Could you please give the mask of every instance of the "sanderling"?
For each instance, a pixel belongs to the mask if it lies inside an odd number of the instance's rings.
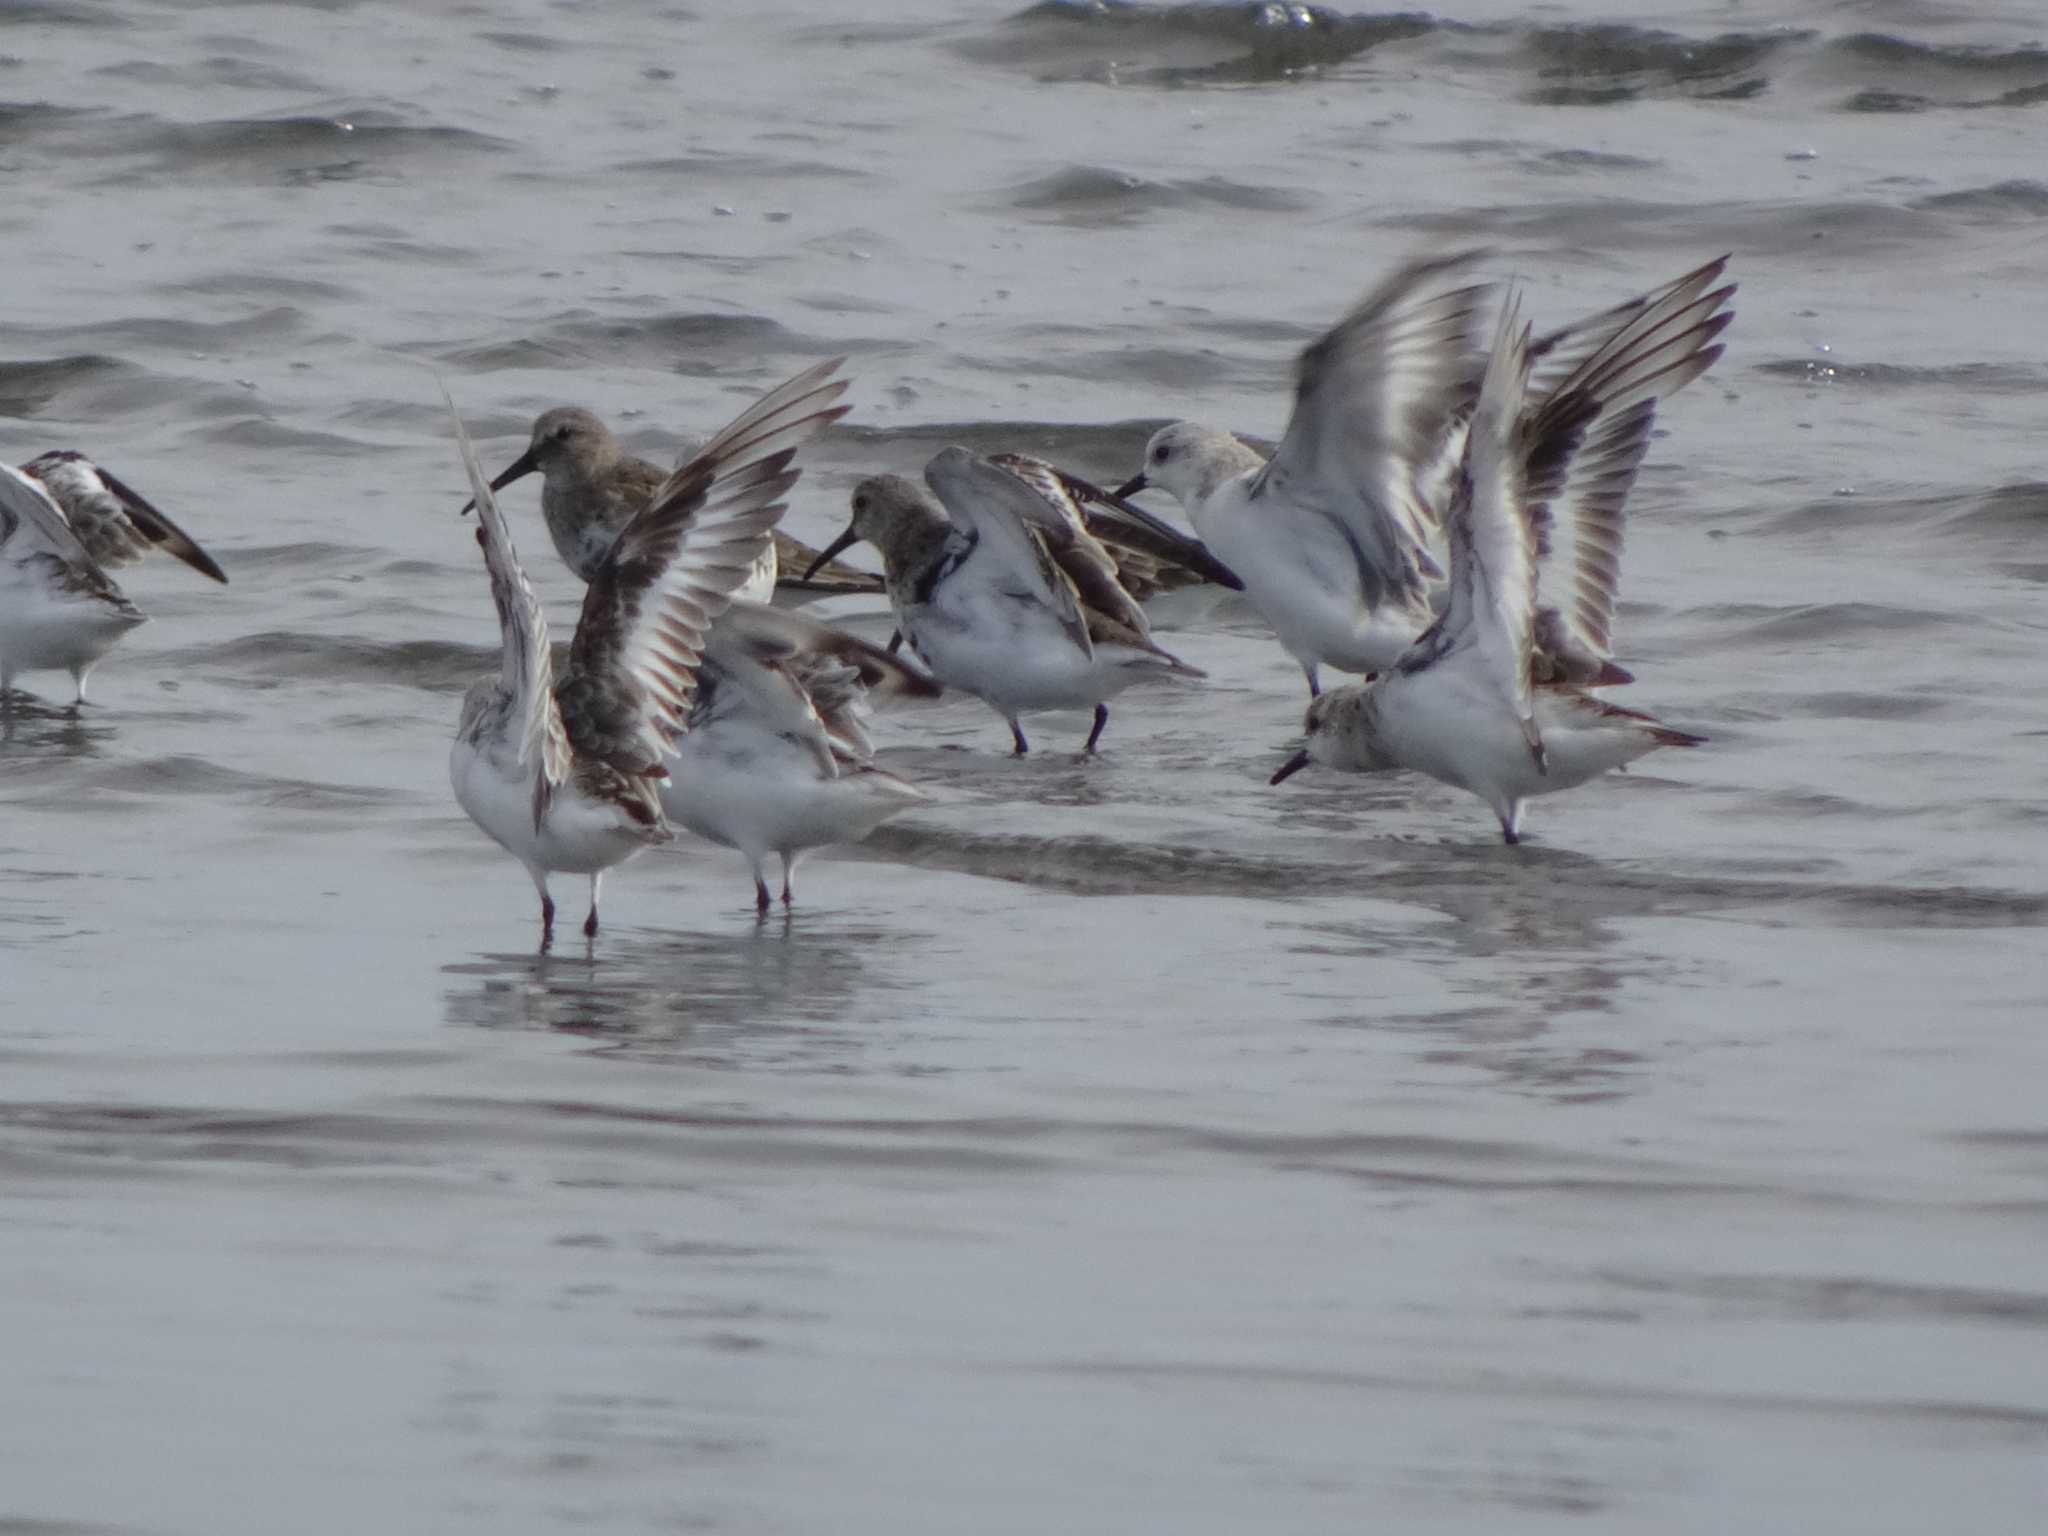
[[[660,792],[667,820],[749,859],[759,911],[770,907],[764,862],[772,852],[782,861],[782,900],[792,903],[794,867],[805,852],[830,844],[859,841],[890,817],[929,797],[908,782],[874,765],[873,749],[860,723],[870,697],[934,697],[943,690],[935,680],[843,630],[765,606],[776,572],[776,550],[768,549],[768,584],[757,569],[706,635],[695,698]],[[547,476],[542,499],[551,535],[566,564],[588,581],[629,512],[621,498],[629,492],[644,506],[658,470],[624,452],[590,413],[562,407],[539,418],[528,454],[501,474],[493,489],[538,465]],[[836,563],[811,591],[880,591],[880,581]],[[778,540],[808,563],[819,555],[776,531]],[[803,585],[800,565],[786,572],[785,584]]]
[[[1094,722],[1083,751],[1094,752],[1108,718],[1107,699],[1149,674],[1206,675],[1153,643],[1143,609],[1115,582],[1115,562],[1072,516],[1072,507],[1050,500],[1018,473],[956,446],[932,458],[924,473],[930,491],[898,475],[872,476],[854,488],[851,526],[819,556],[825,560],[862,538],[878,548],[898,631],[938,680],[983,698],[1007,720],[1018,756],[1029,750],[1018,716],[1039,711],[1093,706]]]
[[[782,864],[781,901],[792,904],[794,868],[803,854],[817,847],[861,840],[887,819],[928,799],[920,788],[878,766],[862,721],[870,697],[931,697],[941,692],[938,683],[865,641],[791,611],[741,601],[721,616],[707,637],[696,697],[661,796],[668,818],[707,840],[738,850],[750,863],[759,913],[772,905],[764,867],[771,852]]]
[[[494,492],[535,471],[543,475],[542,510],[552,539],[561,558],[583,579],[589,581],[621,529],[667,479],[670,472],[628,453],[598,417],[583,408],[563,406],[545,411],[533,424],[529,447],[488,484]],[[838,563],[802,579],[788,574],[814,564],[817,552],[779,529],[738,597],[767,603],[777,588],[814,594],[882,593],[880,578]]]
[[[1467,790],[1492,806],[1508,844],[1516,843],[1524,799],[1569,788],[1663,746],[1695,746],[1703,740],[1597,698],[1584,688],[1626,679],[1610,657],[1624,503],[1649,441],[1657,399],[1699,376],[1723,351],[1714,341],[1733,314],[1715,313],[1730,290],[1703,299],[1683,296],[1643,309],[1547,390],[1530,399],[1531,344],[1515,300],[1506,305],[1470,422],[1457,482],[1445,517],[1451,567],[1446,613],[1378,680],[1335,689],[1310,703],[1306,744],[1273,775],[1275,785],[1312,762],[1356,772],[1412,769]]]
[[[103,569],[133,564],[150,548],[161,548],[218,582],[228,581],[218,564],[172,521],[123,482],[74,451],[45,453],[16,470],[0,464],[0,706],[7,704],[17,673],[41,670],[67,670],[75,685],[74,708],[86,701],[86,679],[93,665],[126,633],[146,619]]]
[[[551,870],[590,875],[592,904],[583,931],[595,937],[601,874],[649,845],[672,837],[659,797],[667,759],[690,711],[706,633],[766,548],[798,472],[790,466],[797,446],[846,412],[834,402],[847,384],[828,380],[844,360],[836,359],[809,370],[760,398],[659,486],[619,532],[592,574],[564,675],[556,682],[543,608],[522,571],[510,535],[458,416],[455,429],[479,515],[478,533],[501,622],[501,671],[474,684],[466,696],[449,765],[455,796],[475,822],[526,867],[542,900],[542,948],[551,942],[554,908],[546,882]]]
[[[1428,590],[1442,572],[1429,547],[1436,522],[1418,487],[1483,362],[1477,327],[1489,286],[1460,280],[1483,253],[1474,251],[1413,261],[1394,273],[1300,356],[1295,411],[1270,462],[1226,431],[1182,421],[1163,428],[1149,439],[1140,471],[1115,492],[1124,498],[1152,485],[1176,495],[1205,542],[1234,573],[1317,694],[1321,664],[1356,673],[1383,671],[1433,619]]]

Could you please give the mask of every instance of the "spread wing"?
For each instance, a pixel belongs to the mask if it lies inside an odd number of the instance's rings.
[[[835,359],[810,369],[764,395],[666,479],[649,504],[628,522],[590,582],[558,699],[570,741],[581,751],[632,774],[657,775],[676,735],[685,728],[707,631],[770,544],[774,525],[787,508],[783,498],[799,477],[792,463],[797,446],[847,411],[833,404],[848,385],[830,378],[845,360]]]
[[[98,564],[111,569],[135,563],[151,548],[159,548],[220,583],[228,579],[217,563],[173,521],[117,477],[76,451],[58,450],[43,454],[22,466],[22,472],[41,482],[65,514],[80,542]]]
[[[520,762],[539,761],[540,771],[535,798],[536,824],[545,809],[549,790],[567,780],[572,768],[572,752],[554,696],[552,660],[544,609],[524,573],[484,471],[444,383],[443,388],[479,518],[476,538],[483,552],[501,628],[501,681],[513,701],[513,719],[519,723]]]
[[[1418,598],[1437,569],[1426,548],[1436,521],[1418,483],[1441,445],[1447,424],[1482,369],[1477,332],[1479,312],[1490,290],[1483,284],[1448,286],[1484,254],[1470,251],[1414,261],[1393,274],[1300,357],[1295,408],[1284,439],[1249,491],[1254,501],[1271,496],[1325,517],[1338,525],[1354,552],[1363,594],[1369,604]]]
[[[1535,635],[1540,677],[1589,685],[1630,680],[1611,660],[1626,499],[1648,447],[1657,404],[1704,372],[1725,350],[1716,340],[1734,318],[1726,307],[1735,285],[1704,291],[1725,267],[1725,258],[1688,274],[1660,292],[1625,306],[1622,321],[1531,405],[1521,427],[1525,503],[1536,545],[1537,581]]]
[[[1634,297],[1618,305],[1570,323],[1532,342],[1532,390],[1539,396],[1548,395],[1633,322],[1654,311],[1667,315],[1703,297],[1724,273],[1729,257],[1724,255],[1681,276],[1665,286]],[[1732,294],[1735,288],[1731,284],[1714,295],[1714,308]],[[1673,391],[1667,388],[1660,393],[1666,398]]]
[[[1016,475],[956,445],[942,450],[927,466],[924,477],[952,520],[994,556],[1006,577],[1052,612],[1079,650],[1092,657],[1093,648],[1074,582],[1055,561],[1040,530],[1059,518],[1038,493]]]
[[[1530,330],[1521,320],[1518,296],[1504,306],[1494,347],[1483,378],[1446,521],[1450,564],[1449,603],[1437,624],[1412,646],[1399,665],[1412,672],[1455,652],[1470,655],[1512,708],[1539,766],[1545,760],[1534,720],[1529,667],[1535,599],[1535,541],[1524,498],[1524,461],[1516,428],[1530,367]]]
[[[1025,454],[991,454],[990,460],[1026,480],[1069,521],[1102,547],[1113,563],[1117,585],[1139,602],[1156,593],[1206,581],[1242,591],[1242,581],[1210,552],[1202,540],[1184,533],[1139,506],[1068,471]]]

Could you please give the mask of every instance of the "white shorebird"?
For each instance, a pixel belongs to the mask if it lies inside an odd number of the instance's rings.
[[[694,704],[661,795],[668,818],[707,840],[735,849],[747,859],[754,879],[757,912],[765,914],[772,905],[764,867],[771,852],[782,864],[781,901],[792,904],[794,868],[805,853],[821,846],[859,841],[888,819],[929,799],[918,787],[878,766],[862,722],[870,697],[936,697],[939,684],[854,636],[796,613],[737,601],[709,630]]]
[[[1482,285],[1443,286],[1484,254],[1468,252],[1411,263],[1395,273],[1300,358],[1296,411],[1271,462],[1227,432],[1181,421],[1151,437],[1140,473],[1117,489],[1122,497],[1153,484],[1176,495],[1205,539],[1244,576],[1248,595],[1302,667],[1314,696],[1321,664],[1363,674],[1384,671],[1434,619],[1446,596],[1440,582],[1443,542],[1436,510],[1449,498],[1484,360],[1476,338],[1477,316],[1490,290]],[[1724,256],[1656,289],[1534,339],[1529,347],[1537,392],[1549,390],[1629,325],[1652,313],[1674,331],[1714,313],[1733,295],[1733,285],[1708,292],[1726,268]]]
[[[1017,756],[1030,750],[1018,719],[1025,713],[1092,706],[1095,718],[1083,752],[1093,754],[1108,719],[1107,699],[1149,675],[1205,676],[1153,642],[1143,610],[1117,582],[1115,561],[1075,518],[1072,503],[1051,499],[1015,470],[954,446],[932,458],[924,473],[930,491],[901,476],[875,476],[861,482],[852,493],[852,524],[819,558],[827,559],[862,538],[876,546],[899,632],[938,681],[983,698],[1009,723]]]
[[[1270,461],[1226,431],[1185,421],[1162,428],[1149,439],[1140,471],[1114,493],[1123,498],[1154,485],[1177,497],[1207,546],[1242,580],[1248,597],[1304,672],[1313,696],[1323,664],[1354,673],[1383,671],[1433,619],[1428,591],[1442,572],[1429,547],[1436,521],[1419,488],[1483,362],[1477,328],[1489,287],[1463,279],[1482,254],[1474,251],[1414,261],[1395,272],[1300,356],[1294,414]]]
[[[847,384],[830,380],[842,359],[814,367],[765,395],[675,472],[620,532],[594,571],[562,678],[555,680],[543,608],[519,565],[510,535],[458,416],[456,433],[479,513],[478,534],[500,619],[502,655],[499,674],[474,683],[465,699],[449,766],[456,797],[477,824],[525,866],[542,900],[542,948],[552,939],[554,904],[546,886],[549,872],[587,873],[592,887],[585,936],[596,934],[602,872],[672,834],[660,800],[665,764],[690,711],[706,632],[754,567],[787,505],[781,499],[795,482],[794,449],[847,409],[833,404]]]
[[[1413,769],[1477,795],[1494,810],[1507,843],[1516,843],[1524,800],[1575,786],[1660,747],[1695,746],[1704,740],[1603,701],[1585,688],[1624,679],[1610,654],[1625,500],[1648,444],[1657,399],[1699,376],[1723,351],[1714,341],[1733,314],[1715,312],[1726,293],[1702,309],[1698,298],[1650,306],[1583,358],[1565,377],[1530,401],[1531,341],[1516,301],[1506,305],[1469,428],[1446,521],[1450,552],[1450,594],[1446,613],[1378,680],[1332,690],[1310,703],[1306,744],[1272,776],[1276,785],[1311,762],[1356,772]]]
[[[595,414],[577,406],[551,407],[533,422],[528,448],[489,483],[494,492],[531,473],[542,474],[541,508],[550,536],[563,561],[581,578],[588,582],[619,532],[667,479],[669,472],[628,452]],[[815,564],[817,552],[778,528],[737,597],[767,603],[778,588],[816,595],[882,592],[879,578],[841,565],[799,578],[789,573]]]
[[[86,678],[93,666],[123,635],[146,620],[143,612],[128,600],[104,568],[132,564],[151,548],[163,549],[218,582],[228,581],[218,564],[167,517],[121,481],[76,452],[56,451],[39,456],[16,470],[0,464],[0,707],[8,706],[16,674],[41,670],[64,670],[74,679],[74,708],[86,701]]]

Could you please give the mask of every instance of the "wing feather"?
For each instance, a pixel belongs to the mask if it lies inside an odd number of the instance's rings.
[[[96,567],[95,561],[65,514],[42,482],[22,471],[0,463],[0,546],[11,546],[9,553],[16,557],[32,552],[48,553],[66,562]]]
[[[1611,660],[1627,497],[1648,448],[1658,403],[1702,374],[1724,351],[1717,339],[1734,318],[1726,306],[1736,289],[1732,284],[1702,293],[1725,269],[1724,257],[1625,307],[1632,312],[1531,405],[1520,428],[1527,509],[1535,541],[1537,566],[1536,642],[1540,678],[1589,685],[1629,680]]]
[[[1141,601],[1157,592],[1208,581],[1241,592],[1243,582],[1197,538],[1186,534],[1134,503],[1061,468],[1026,454],[991,454],[990,460],[1027,480],[1071,522],[1100,544],[1113,563],[1116,581],[1133,598]]]
[[[996,557],[1008,575],[1055,614],[1066,634],[1084,655],[1094,655],[1077,585],[1051,553],[1047,529],[1066,526],[1038,492],[1012,472],[964,448],[955,446],[944,449],[928,463],[924,478],[953,521]]]
[[[767,549],[799,472],[791,464],[798,446],[847,412],[837,401],[848,382],[831,378],[845,360],[833,358],[765,393],[664,481],[650,502],[624,527],[589,584],[564,679],[556,692],[570,739],[577,749],[628,773],[656,775],[676,736],[685,730],[708,631]]]
[[[506,524],[468,434],[444,383],[442,387],[479,516],[476,538],[482,549],[501,626],[501,680],[513,699],[514,719],[519,722],[520,763],[538,761],[540,770],[535,793],[535,819],[538,826],[551,790],[567,781],[573,768],[573,753],[554,694],[552,658],[544,609],[522,568]]]
[[[116,476],[76,451],[56,450],[41,455],[22,466],[22,472],[41,482],[65,513],[81,543],[100,566],[114,568],[135,563],[151,548],[160,548],[214,580],[225,584],[228,578],[214,559],[172,520]]]
[[[1251,488],[1251,497],[1275,496],[1336,522],[1355,552],[1363,595],[1370,605],[1418,598],[1437,569],[1427,547],[1437,522],[1419,484],[1442,445],[1447,424],[1483,367],[1478,338],[1479,314],[1491,289],[1482,283],[1446,286],[1485,255],[1476,250],[1414,260],[1390,276],[1300,357],[1295,408],[1284,439]]]
[[[1535,598],[1535,539],[1524,501],[1524,463],[1516,428],[1530,367],[1530,330],[1520,317],[1519,295],[1512,295],[1502,310],[1493,351],[1484,374],[1446,527],[1451,568],[1449,605],[1440,623],[1446,649],[1471,649],[1512,708],[1541,763],[1541,746],[1535,732],[1529,666]]]

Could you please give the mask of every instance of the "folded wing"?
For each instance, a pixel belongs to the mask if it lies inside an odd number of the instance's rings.
[[[926,467],[925,480],[952,520],[993,555],[1004,577],[1021,594],[1035,598],[1053,614],[1078,649],[1092,657],[1093,647],[1075,584],[1055,560],[1041,531],[1060,520],[1038,492],[1007,470],[956,445],[942,450]]]

